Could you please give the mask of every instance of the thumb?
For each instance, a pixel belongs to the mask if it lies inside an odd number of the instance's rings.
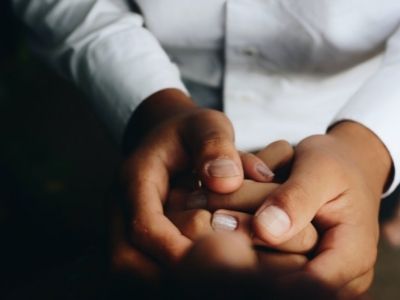
[[[297,154],[289,179],[270,194],[262,206],[258,209],[253,220],[253,229],[256,236],[264,242],[273,246],[276,246],[289,240],[303,230],[313,219],[323,205],[343,193],[346,189],[344,177],[340,175],[339,169],[337,163],[325,154],[317,151],[310,153],[310,149],[302,152],[301,149]]]
[[[183,131],[183,139],[184,144],[188,145],[192,155],[194,164],[203,184],[209,189],[214,192],[221,193],[229,193],[234,191],[240,187],[243,181],[243,170],[240,156],[234,145],[234,137],[233,128],[229,120],[223,113],[216,111],[205,109],[192,116]]]

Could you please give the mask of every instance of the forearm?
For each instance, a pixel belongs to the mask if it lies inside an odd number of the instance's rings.
[[[22,0],[14,0],[16,13],[30,29],[32,42],[37,53],[64,76],[72,80],[89,95],[95,110],[118,142],[122,142],[123,133],[130,117],[142,101],[158,91],[172,88],[185,91],[178,69],[171,61],[154,35],[143,26],[143,17],[137,13],[130,11],[125,0],[50,0],[46,1]]]

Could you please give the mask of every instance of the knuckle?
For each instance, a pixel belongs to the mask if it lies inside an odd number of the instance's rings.
[[[222,158],[229,158],[232,156],[234,147],[232,141],[226,136],[219,132],[216,131],[214,132],[207,133],[203,140],[201,140],[198,148],[200,157],[202,157],[202,161],[207,161],[211,159]]]
[[[220,131],[217,129],[213,128],[204,133],[203,136],[202,140],[200,142],[200,146],[202,150],[206,150],[212,148],[217,148],[231,147],[232,144],[233,146],[233,140],[231,140],[229,136],[227,136],[225,132]]]
[[[288,186],[280,188],[276,191],[273,196],[274,202],[281,204],[282,206],[290,209],[291,208],[297,204],[295,203],[303,203],[309,198],[309,194],[308,193],[305,189],[303,184],[301,182],[297,182],[293,181]]]
[[[226,143],[226,137],[223,137],[219,131],[215,129],[211,129],[213,130],[209,130],[205,135],[202,141],[201,140],[201,145],[200,145],[203,150],[206,149],[211,148],[220,147]]]
[[[210,231],[211,227],[211,213],[206,210],[200,209],[195,209],[197,210],[193,210],[188,222],[185,225],[182,231],[190,238],[193,239],[197,239]]]
[[[198,118],[203,119],[207,121],[225,121],[229,122],[229,120],[224,113],[221,112],[216,110],[204,108],[200,111],[199,112],[197,115]]]
[[[201,125],[203,127],[211,127],[215,125],[216,124],[220,124],[227,125],[231,127],[232,127],[231,123],[228,117],[223,113],[219,111],[211,109],[203,108],[199,108],[195,113],[191,114],[186,118],[184,123],[185,125],[190,127],[194,126],[196,127]]]
[[[149,234],[152,230],[149,226],[149,225],[151,226],[152,225],[147,222],[146,222],[140,218],[134,218],[131,223],[131,228],[133,240],[139,243],[141,243],[145,241],[149,235]]]

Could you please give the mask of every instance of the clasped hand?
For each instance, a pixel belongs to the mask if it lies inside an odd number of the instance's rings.
[[[222,113],[196,108],[184,99],[178,109],[168,106],[169,113],[154,113],[157,126],[144,127],[148,132],[125,163],[123,186],[126,201],[115,210],[117,216],[114,228],[114,267],[127,269],[151,278],[161,269],[178,265],[189,258],[194,267],[205,267],[204,256],[198,254],[208,250],[207,259],[214,264],[258,272],[268,269],[281,275],[286,287],[305,286],[306,281],[316,283],[330,291],[335,298],[350,299],[363,293],[371,284],[376,256],[378,236],[378,211],[381,194],[390,175],[391,161],[386,149],[370,131],[359,124],[348,122],[339,123],[326,134],[307,138],[296,146],[291,172],[287,180],[281,184],[272,183],[266,165],[273,169],[280,163],[290,160],[294,153],[281,157],[271,155],[274,143],[262,151],[259,158],[248,154],[239,154],[234,147],[232,126]],[[173,190],[170,185],[178,175],[190,171],[194,166],[208,192],[188,195],[182,190]],[[222,238],[210,243],[206,242],[215,228],[219,230],[230,228],[241,234],[243,255],[235,255],[229,246],[221,247]],[[253,245],[260,245],[280,252],[253,251]],[[203,209],[179,211],[203,205]],[[157,100],[158,107],[162,107],[163,97]],[[245,176],[256,181],[243,180]],[[286,255],[294,259],[281,258]]]

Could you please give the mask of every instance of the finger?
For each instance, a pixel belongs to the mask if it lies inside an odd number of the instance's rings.
[[[305,266],[308,261],[308,259],[303,255],[272,252],[268,252],[258,251],[257,253],[260,265],[260,269],[263,270],[263,269],[267,270],[267,276],[274,278],[274,277],[299,271]]]
[[[234,231],[243,234],[248,237],[252,237],[251,227],[252,215],[235,211],[225,210],[221,209],[214,212],[212,216],[211,225],[215,231],[227,231],[225,232]],[[274,250],[281,251],[286,253],[305,254],[315,247],[318,237],[317,232],[313,225],[309,224],[304,230],[290,240],[275,247]],[[253,239],[253,244],[256,246],[266,247],[267,245],[263,242],[257,239]]]
[[[191,249],[182,264],[187,268],[190,267],[193,273],[193,269],[199,271],[207,271],[224,269],[245,270],[253,270],[257,268],[257,257],[253,249],[252,249],[250,240],[243,235],[234,233],[218,232],[207,236],[194,244],[193,248]]]
[[[260,239],[272,245],[276,245],[288,240],[297,234],[309,224],[323,204],[334,199],[347,190],[347,184],[337,167],[337,162],[322,153],[315,153],[310,154],[304,151],[297,154],[293,167],[292,173],[288,180],[271,193],[264,204],[256,212],[253,225],[255,233]],[[331,176],[335,176],[334,181]]]
[[[122,213],[115,210],[112,221],[111,228],[111,267],[113,272],[120,273],[127,273],[151,282],[157,280],[160,275],[160,270],[156,263],[151,258],[146,256],[129,244],[124,233],[125,228],[123,224]]]
[[[270,144],[262,150],[255,155],[250,153],[245,152],[241,152],[241,158],[245,175],[245,179],[246,178],[261,182],[269,182],[273,179],[275,175],[273,171],[277,170],[282,167],[288,165],[292,160],[294,155],[294,151],[292,146],[288,142],[283,140],[279,140]]]
[[[274,174],[268,166],[258,157],[251,153],[244,152],[240,152],[240,155],[243,167],[245,178],[257,181],[258,182],[270,182],[274,179]]]
[[[243,178],[243,170],[239,154],[234,145],[234,133],[233,128],[229,120],[223,113],[216,111],[204,109],[202,113],[199,113],[193,116],[182,130],[183,144],[189,146],[198,173],[204,185],[209,189],[218,193],[227,193],[235,191],[242,184]]]
[[[337,300],[337,290],[329,286],[322,283],[302,270],[306,267],[304,265],[302,269],[301,267],[297,272],[291,272],[284,274],[277,279],[276,285],[279,292],[279,296],[278,299],[316,299],[333,300]]]
[[[223,195],[210,192],[206,192],[205,196],[207,200],[207,208],[211,210],[215,210],[221,208],[241,211],[254,213],[256,209],[258,209],[262,203],[264,203],[266,198],[272,191],[276,189],[279,185],[274,183],[260,183],[253,181],[249,180],[245,180],[241,188],[237,191],[233,193]],[[197,196],[198,197],[199,193],[198,191]]]
[[[273,249],[287,253],[303,254],[307,254],[311,252],[316,246],[318,241],[318,234],[315,228],[311,222],[305,228],[292,238],[289,240],[273,247]],[[265,242],[257,238],[254,238],[254,242],[256,245],[267,246]]]
[[[166,147],[151,147],[151,149],[147,149],[143,147],[136,152],[126,164],[126,169],[129,173],[126,177],[128,181],[126,184],[127,188],[127,198],[134,200],[127,203],[131,206],[128,208],[132,217],[130,225],[132,233],[132,239],[137,247],[144,252],[148,253],[162,262],[169,264],[175,262],[180,259],[191,245],[191,241],[181,234],[181,233],[164,214],[163,207],[163,203],[166,200],[170,175],[181,162],[173,161],[178,158],[170,157],[167,151],[160,151]],[[177,157],[183,157],[178,154]]]
[[[192,192],[188,190],[179,188],[175,188],[170,190],[168,196],[168,200],[166,201],[166,205],[165,210],[169,213],[177,212],[181,212],[191,207],[187,207],[187,199],[189,199],[192,194]],[[206,204],[200,203],[198,205],[194,204],[193,210],[195,208],[204,208]],[[204,200],[200,199],[200,201],[204,202]]]
[[[371,231],[351,225],[344,224],[340,224],[329,229],[323,234],[317,250],[316,255],[305,268],[306,272],[326,285],[336,289],[341,288],[347,284],[355,278],[357,278],[371,270],[376,261],[377,249],[375,238],[371,236]]]
[[[274,184],[265,185],[249,180],[244,180],[242,186],[236,191],[232,193],[222,194],[202,190],[194,192],[188,199],[187,208],[206,208],[213,210],[221,208],[238,210],[242,211],[253,212],[263,203],[265,199],[278,185]],[[241,152],[241,157],[246,175],[253,178],[258,176],[259,181],[266,181],[266,178],[262,179],[257,170],[261,159],[265,162],[264,166],[270,165],[274,169],[279,167],[285,164],[293,158],[293,148],[287,141],[278,141],[271,144],[257,154],[260,158],[256,157],[252,154]],[[247,195],[253,195],[251,198]]]
[[[369,299],[365,296],[364,298],[364,295],[372,284],[374,273],[373,268],[366,273],[359,277],[353,280],[341,289],[340,290],[338,295],[338,299],[342,300],[365,299]]]
[[[127,273],[135,276],[150,282],[154,281],[159,279],[160,274],[160,270],[156,263],[136,249],[131,245],[124,242],[116,245],[112,254],[112,259],[111,263],[112,267],[112,271],[116,273]]]
[[[272,191],[276,189],[279,185],[275,183],[261,183],[249,180],[244,180],[243,185],[235,192],[227,194],[221,194],[210,192],[211,191],[200,190],[188,195],[186,204],[188,208],[206,208],[212,210],[220,209],[221,208],[254,213],[256,209],[258,209],[262,203],[264,203],[266,198]]]
[[[288,142],[283,140],[279,140],[270,144],[266,147],[257,153],[256,156],[259,158],[273,171],[287,164],[293,159],[294,155],[294,150],[292,146]]]
[[[193,209],[195,210],[182,211],[169,213],[167,216],[184,235],[193,241],[196,241],[211,233],[215,232],[214,231],[211,225],[211,213],[205,210],[199,209]]]
[[[242,235],[233,233],[222,233],[218,232],[210,235],[196,242],[178,269],[172,275],[177,274],[178,279],[177,284],[172,298],[176,298],[176,294],[183,291],[183,297],[177,297],[184,299],[245,299],[247,298],[252,299],[266,291],[271,294],[270,284],[263,279],[262,285],[255,282],[258,266],[258,261],[257,256],[251,245],[250,240]]]

